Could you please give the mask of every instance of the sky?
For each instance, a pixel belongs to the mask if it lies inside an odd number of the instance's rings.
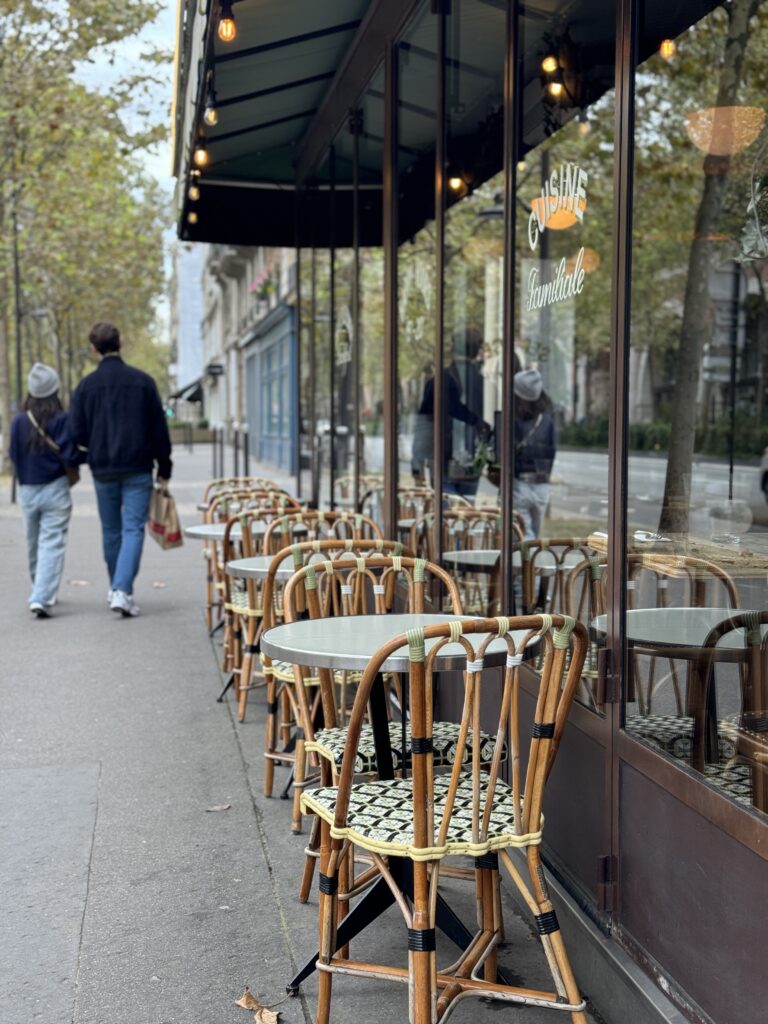
[[[137,36],[123,42],[112,48],[114,63],[110,64],[105,55],[97,62],[80,68],[79,77],[90,88],[108,92],[112,84],[123,75],[134,73],[141,62],[141,54],[147,45],[167,51],[172,56],[175,44],[177,0],[164,0],[162,9],[153,23],[149,25]],[[173,184],[171,176],[170,114],[173,90],[172,62],[169,57],[165,88],[157,95],[157,102],[168,128],[166,141],[142,156],[145,167],[170,193]]]

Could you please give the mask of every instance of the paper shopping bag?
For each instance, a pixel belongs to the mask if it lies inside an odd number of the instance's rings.
[[[165,487],[155,486],[150,502],[149,516],[147,527],[149,535],[159,544],[162,549],[169,549],[183,545],[181,527],[174,499]]]

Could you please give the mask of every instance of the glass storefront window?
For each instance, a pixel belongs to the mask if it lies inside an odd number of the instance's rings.
[[[566,12],[535,19],[520,16],[522,59],[518,68],[520,133],[516,148],[514,355],[514,403],[511,445],[512,461],[514,525],[518,538],[512,557],[517,610],[566,611],[591,626],[603,611],[608,543],[608,431],[614,201],[614,66],[595,56],[613,52],[615,5],[611,0],[570,4]],[[595,632],[577,699],[592,710],[601,710],[597,666],[598,646],[606,636]]]
[[[436,277],[436,253],[434,197],[438,18],[425,9],[398,45],[398,223],[401,242],[398,251],[398,493],[397,524],[399,537],[416,546],[421,554],[432,554],[431,530],[424,517],[432,511],[434,474],[433,418],[429,382],[434,381]]]
[[[700,4],[703,18],[687,28],[660,17],[658,3],[641,3],[636,113],[632,254],[632,317],[629,391],[628,652],[627,732],[704,778],[710,786],[743,806],[768,813],[768,732],[764,656],[768,558],[766,359],[768,355],[768,133],[766,126],[765,58],[768,47],[768,2],[738,0],[726,5]],[[666,38],[659,37],[658,24],[666,25]]]

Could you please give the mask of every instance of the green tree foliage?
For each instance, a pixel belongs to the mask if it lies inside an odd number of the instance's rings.
[[[155,374],[161,387],[167,382],[167,348],[158,343],[155,305],[164,288],[162,232],[167,220],[167,198],[142,168],[140,152],[163,136],[166,112],[152,107],[151,96],[166,57],[158,52],[142,53],[141,71],[116,81],[107,95],[84,86],[88,64],[112,64],[112,47],[132,37],[155,18],[161,5],[145,0],[80,0],[77,4],[54,0],[0,0],[0,417],[6,426],[16,379],[14,247],[18,255],[22,349],[22,381],[30,363],[38,358],[57,366],[67,393],[90,366],[87,345],[87,331],[95,320],[112,320],[120,326],[128,359]]]

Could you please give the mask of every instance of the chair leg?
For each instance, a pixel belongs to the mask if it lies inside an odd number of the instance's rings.
[[[264,794],[267,798],[272,796],[274,781],[274,759],[268,755],[275,753],[277,737],[277,710],[278,706],[276,681],[271,666],[265,664],[264,669],[267,693],[267,715],[265,749],[266,757],[264,787]]]
[[[245,621],[245,643],[242,645],[239,676],[239,691],[238,721],[244,721],[247,707],[248,695],[251,684],[253,668],[253,658],[255,651],[255,642],[257,626],[257,620],[249,615]]]
[[[434,922],[431,918],[430,912],[428,863],[424,862],[416,862],[413,866],[413,931],[427,933],[421,936],[423,949],[409,949],[409,1024],[433,1024],[436,1018],[437,985],[435,952],[430,946],[434,947]],[[432,941],[428,941],[426,936],[430,934]]]
[[[313,819],[310,838],[307,849],[310,851],[305,854],[305,860],[299,895],[299,902],[306,903],[309,899],[315,867],[315,863],[318,858],[314,854],[319,851],[320,835],[320,819],[314,816]]]
[[[294,775],[294,787],[293,810],[291,827],[293,834],[300,834],[302,830],[302,824],[303,818],[300,803],[306,772],[306,763],[305,742],[302,728],[298,728],[295,750]]]
[[[336,906],[336,895],[323,893],[321,889],[319,896],[319,963],[329,963],[334,953],[337,915]],[[330,1012],[332,989],[332,975],[325,971],[319,971],[318,998],[316,1024],[330,1024]],[[321,824],[320,868],[322,876],[327,877],[330,859],[331,847],[330,827],[324,820]]]
[[[567,954],[560,930],[546,886],[538,847],[529,847],[527,854],[527,861],[535,900],[538,907],[539,916],[546,915],[551,917],[548,926],[553,930],[541,934],[542,942],[557,991],[564,993],[570,1003],[577,1004],[582,1000]],[[588,1019],[585,1011],[571,1012],[572,1024],[588,1024]]]
[[[477,893],[479,902],[480,914],[479,924],[483,932],[493,934],[498,930],[497,908],[498,874],[497,870],[485,867],[477,870]],[[483,963],[484,979],[489,982],[497,982],[497,956],[495,947]]]

